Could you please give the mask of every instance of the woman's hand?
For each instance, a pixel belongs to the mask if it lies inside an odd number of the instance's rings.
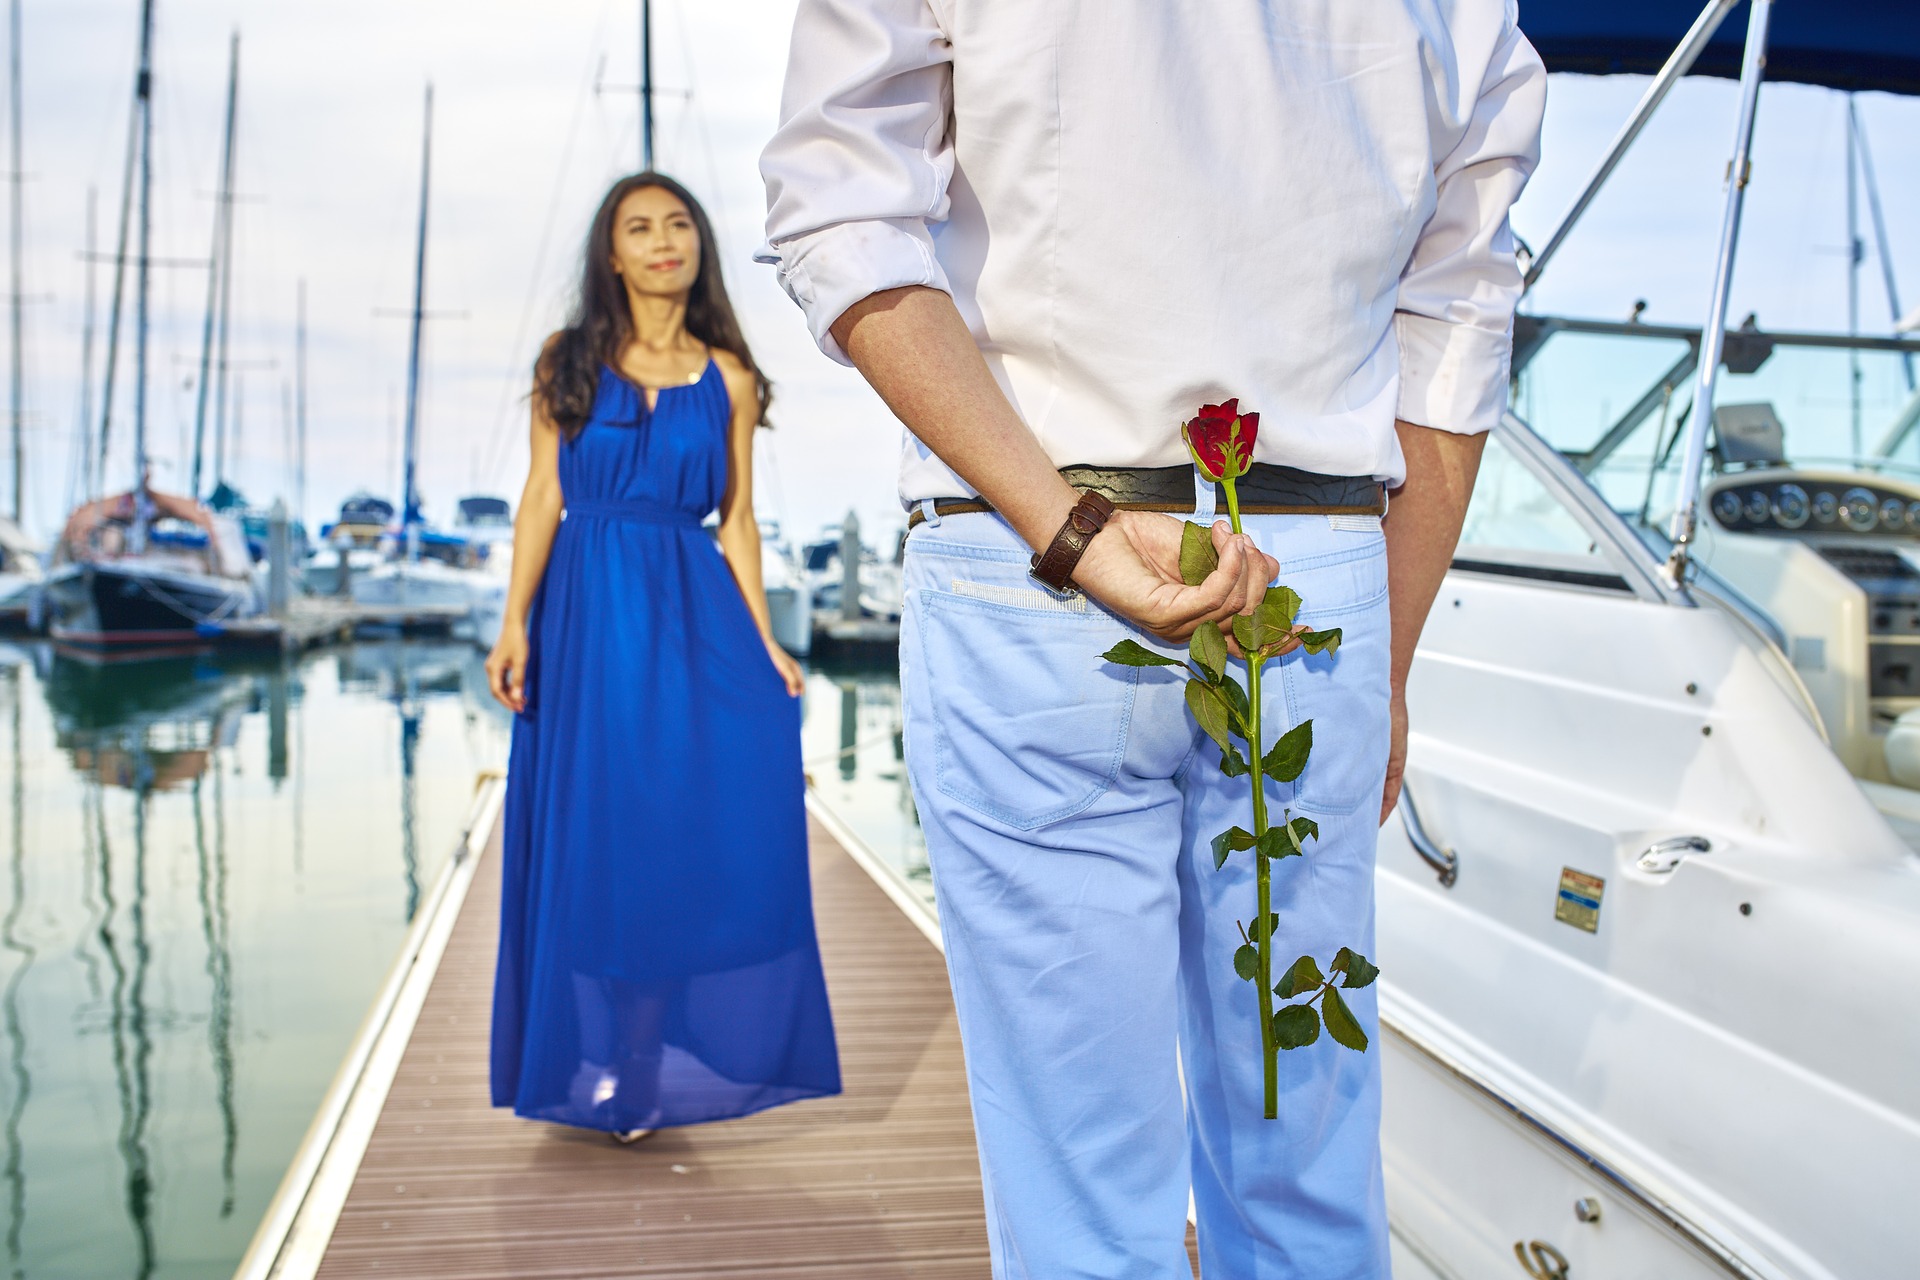
[[[800,664],[775,641],[768,637],[763,638],[770,658],[776,670],[783,680],[790,696],[798,697],[804,689],[805,673]]]
[[[491,694],[505,707],[517,714],[525,711],[525,674],[529,653],[529,646],[524,623],[504,621],[498,638],[485,663]]]

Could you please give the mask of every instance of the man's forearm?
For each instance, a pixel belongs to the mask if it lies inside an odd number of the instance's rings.
[[[1058,473],[1032,433],[1007,402],[952,300],[945,293],[920,286],[876,293],[851,308],[832,325],[832,335],[899,419],[1003,516],[1034,548],[1046,547],[1076,502],[1077,494]]]
[[[1485,434],[1463,435],[1400,421],[1395,424],[1406,462],[1407,483],[1394,494],[1383,527],[1387,548],[1392,634],[1391,683],[1396,696],[1403,692],[1420,634],[1452,559],[1485,444]]]

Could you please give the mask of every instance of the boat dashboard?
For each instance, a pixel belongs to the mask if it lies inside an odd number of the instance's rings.
[[[1709,489],[1708,508],[1717,525],[1732,533],[1807,535],[1833,534],[1849,543],[1861,538],[1913,540],[1920,537],[1920,485],[1903,483],[1894,478],[1835,472],[1812,472],[1778,468],[1757,472],[1741,472],[1719,478]]]

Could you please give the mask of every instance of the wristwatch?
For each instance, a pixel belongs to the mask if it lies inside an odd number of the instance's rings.
[[[1114,504],[1096,490],[1082,490],[1079,500],[1045,550],[1033,557],[1030,575],[1056,592],[1070,594],[1076,591],[1071,576],[1086,548],[1107,522],[1114,510]]]

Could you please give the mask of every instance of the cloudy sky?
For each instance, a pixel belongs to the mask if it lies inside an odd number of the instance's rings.
[[[524,385],[531,352],[561,316],[586,220],[607,182],[636,166],[637,0],[340,0],[304,5],[234,0],[157,0],[155,255],[203,260],[210,244],[229,33],[242,34],[233,361],[238,441],[230,473],[258,501],[290,491],[289,413],[296,289],[306,280],[310,339],[307,516],[316,525],[354,488],[397,493],[407,324],[389,314],[409,304],[424,87],[436,92],[421,475],[431,517],[464,492],[517,493],[525,457]],[[721,237],[728,279],[757,355],[778,385],[777,430],[761,438],[760,506],[804,536],[855,507],[870,525],[900,522],[891,487],[898,427],[854,375],[819,356],[769,269],[751,264],[763,203],[754,158],[775,120],[792,0],[658,0],[655,39],[662,163],[707,201]],[[99,247],[109,250],[116,224],[137,38],[138,0],[23,0],[28,526],[43,531],[58,523],[71,499],[88,271],[83,261],[89,190],[97,192]],[[1533,297],[1536,310],[1622,318],[1643,297],[1651,320],[1697,323],[1703,310],[1734,98],[1730,83],[1683,84]],[[1735,308],[1777,327],[1845,328],[1843,97],[1787,85],[1765,97]],[[156,271],[149,427],[160,486],[183,487],[207,277],[190,266]],[[1523,237],[1543,242],[1644,82],[1555,78],[1542,165],[1515,219]],[[1920,103],[1864,94],[1859,101],[1890,216],[1894,264],[1912,308],[1920,294]],[[1877,261],[1869,260],[1862,309],[1866,327],[1886,328]],[[109,477],[125,482],[130,418],[117,412]],[[96,310],[104,316],[112,273],[96,267]],[[96,336],[92,401],[97,416],[103,335]]]

